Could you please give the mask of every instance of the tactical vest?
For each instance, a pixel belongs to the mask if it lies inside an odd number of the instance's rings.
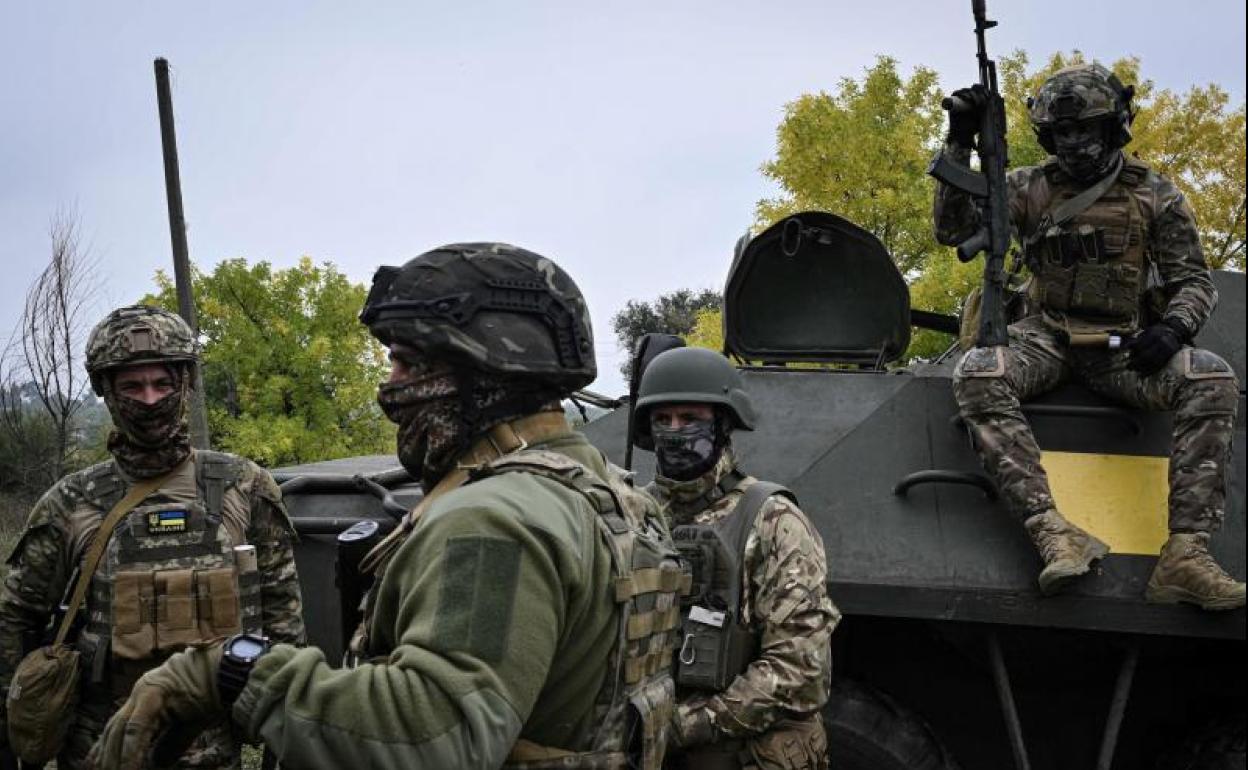
[[[261,633],[260,579],[253,550],[236,551],[234,540],[223,523],[223,502],[226,491],[238,483],[245,469],[245,461],[226,453],[195,451],[196,501],[139,505],[117,524],[91,583],[87,604],[87,619],[77,641],[88,667],[89,681],[97,685],[108,681],[114,695],[128,692],[135,679],[155,663],[192,643],[234,634],[244,630]],[[85,488],[91,491],[87,502],[103,514],[125,493],[126,483],[110,462],[91,470]]]
[[[682,690],[720,692],[727,688],[757,655],[757,638],[742,613],[742,594],[745,577],[745,549],[749,534],[765,501],[777,493],[795,501],[793,494],[779,484],[757,481],[748,486],[729,515],[711,524],[685,524],[672,529],[672,538],[691,574],[691,589],[681,600],[681,639],[676,664],[676,684]]]
[[[609,675],[595,701],[592,723],[598,725],[589,750],[577,752],[549,749],[520,741],[503,767],[530,770],[572,768],[660,770],[675,705],[675,689],[670,670],[675,630],[679,617],[678,595],[688,584],[653,502],[614,473],[607,481],[599,478],[577,461],[559,453],[542,450],[521,450],[492,461],[473,474],[471,481],[506,473],[526,473],[548,478],[583,496],[597,513],[596,521],[601,537],[611,555],[614,598],[618,606],[619,631],[608,662]]]
[[[1149,224],[1134,191],[1145,179],[1149,167],[1128,156],[1115,182],[1098,200],[1060,226],[1050,223],[1049,213],[1082,191],[1062,180],[1055,159],[1045,164],[1044,173],[1051,198],[1042,204],[1046,212],[1023,241],[1024,256],[1035,277],[1031,287],[1031,298],[1044,310],[1076,323],[1128,331],[1141,326],[1141,302],[1148,263],[1147,234]]]

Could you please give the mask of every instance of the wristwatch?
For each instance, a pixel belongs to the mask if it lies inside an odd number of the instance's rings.
[[[229,709],[245,687],[255,661],[269,650],[270,643],[267,637],[248,633],[233,636],[225,642],[217,674],[217,687],[223,705]]]

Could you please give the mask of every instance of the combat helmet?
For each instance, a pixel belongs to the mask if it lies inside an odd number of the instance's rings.
[[[88,338],[86,348],[86,365],[94,392],[98,395],[104,395],[106,373],[114,368],[154,363],[184,362],[187,367],[194,367],[199,360],[195,337],[189,325],[178,315],[161,308],[134,304],[114,310],[95,326]]]
[[[753,431],[756,419],[752,403],[744,388],[740,374],[724,356],[705,348],[685,347],[665,351],[653,359],[642,374],[635,411],[633,442],[642,449],[653,450],[649,413],[653,407],[665,404],[693,403],[714,405],[731,419],[733,428]]]
[[[381,267],[376,273],[360,319],[383,344],[402,343],[455,365],[509,377],[549,383],[568,393],[593,381],[596,375],[591,323],[583,295],[568,274],[552,261],[533,252],[503,243],[460,243],[443,246],[416,257],[401,267]]]
[[[1109,127],[1108,138],[1116,149],[1125,145],[1131,140],[1130,126],[1136,113],[1131,103],[1134,94],[1134,86],[1124,86],[1115,74],[1099,63],[1071,65],[1054,73],[1027,102],[1031,123],[1040,144],[1050,155],[1056,151],[1051,128],[1060,121],[1084,121],[1105,120]]]

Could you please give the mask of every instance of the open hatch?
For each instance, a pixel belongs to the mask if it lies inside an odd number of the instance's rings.
[[[724,351],[745,360],[769,363],[806,362],[858,364],[879,367],[900,357],[910,342],[911,314],[908,289],[885,247],[874,235],[847,220],[827,212],[811,211],[788,216],[753,238],[740,241],[728,276],[724,298]]]

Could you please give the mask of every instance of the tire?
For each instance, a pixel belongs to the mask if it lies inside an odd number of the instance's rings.
[[[1168,753],[1157,763],[1157,770],[1244,770],[1248,765],[1248,738],[1245,726],[1245,714],[1240,712],[1215,719],[1192,733],[1177,750]]]
[[[958,770],[958,765],[925,721],[878,690],[851,680],[834,680],[829,700],[823,711],[824,724],[827,732],[831,770]]]

